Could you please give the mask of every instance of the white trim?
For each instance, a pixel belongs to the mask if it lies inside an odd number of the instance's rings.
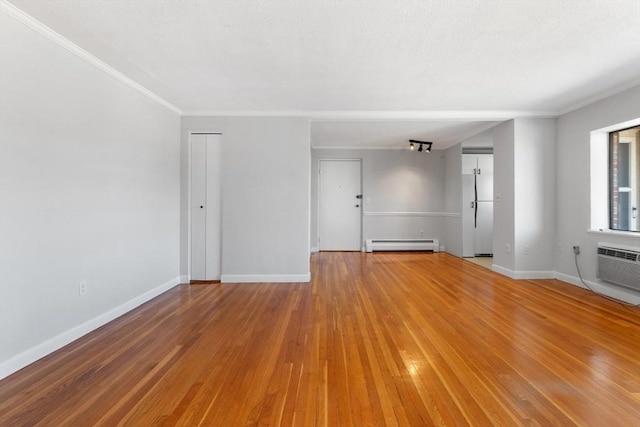
[[[183,116],[238,116],[261,117],[308,117],[311,121],[370,120],[412,120],[421,121],[425,120],[452,121],[468,120],[479,121],[502,121],[517,118],[553,118],[559,115],[557,111],[517,110],[500,111],[468,110],[436,111],[432,110],[422,111],[341,111],[313,110],[237,110],[233,111],[217,110],[188,110],[183,112]]]
[[[116,79],[161,105],[182,116],[182,110],[141,85],[80,47],[42,23],[24,12],[15,6],[4,0],[0,2],[0,10],[9,16],[75,55]]]
[[[188,275],[182,275],[179,277],[180,283],[181,283],[187,284],[185,283],[190,283],[190,276]]]
[[[622,231],[606,229],[599,230],[587,230],[587,233],[597,235],[611,236],[624,238],[631,239],[635,241],[640,240],[640,233],[636,232],[626,231]]]
[[[539,279],[552,279],[556,278],[556,271],[514,271],[498,265],[492,263],[492,271],[504,275],[508,277],[516,280]]]
[[[640,125],[640,118],[636,118],[624,122],[618,123],[601,128],[590,131],[593,132],[600,132],[607,133]]]
[[[636,78],[626,83],[613,88],[602,92],[596,95],[580,101],[559,110],[556,115],[557,116],[563,115],[609,97],[625,91],[634,87],[640,84],[640,78]]]
[[[604,282],[599,282],[585,281],[585,283],[595,291],[609,297],[613,298],[635,305],[640,305],[640,294],[630,295],[633,291],[629,289],[626,292],[614,285],[605,284]],[[567,274],[556,272],[556,279],[584,289],[590,290],[580,281],[579,277],[572,276]]]
[[[512,279],[518,280],[527,279],[555,279],[589,290],[580,280],[578,277],[573,276],[555,271],[514,271],[492,263],[492,271],[506,276]],[[640,305],[640,294],[629,289],[600,281],[596,282],[588,281],[584,282],[597,293],[635,305]]]
[[[460,217],[460,213],[452,212],[364,212],[363,215],[366,216],[383,216],[406,217],[452,217],[456,218]]]
[[[19,354],[6,361],[0,363],[0,379],[4,378],[34,362],[48,355],[87,334],[125,314],[146,302],[154,298],[178,285],[181,281],[181,277],[177,277],[134,298],[112,309],[66,331]]]
[[[278,275],[268,274],[223,274],[221,277],[221,283],[306,283],[311,281],[311,273],[306,274],[282,274]]]
[[[609,133],[615,131],[640,125],[640,118],[634,119],[593,130],[590,133],[590,173],[589,180],[590,186],[589,190],[590,196],[589,226],[588,233],[600,231],[604,233],[616,234],[621,237],[638,237],[640,233],[625,234],[628,232],[609,230],[610,216],[609,207],[610,203],[609,198],[610,185],[608,177],[609,173]]]
[[[315,253],[319,252],[319,247],[315,246],[310,248],[310,253]]]

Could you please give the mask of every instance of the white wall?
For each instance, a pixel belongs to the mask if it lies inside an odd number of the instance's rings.
[[[183,117],[181,128],[182,149],[181,254],[181,274],[188,277],[188,238],[189,234],[188,189],[189,132],[217,132],[222,134],[222,281],[242,282],[255,281],[308,281],[310,276],[309,249],[309,194],[310,167],[309,163],[310,135],[309,119],[303,118],[237,117]]]
[[[0,376],[5,376],[178,283],[179,269],[179,125],[179,116],[8,16],[0,13],[0,221]],[[87,281],[87,294],[79,295],[79,281]]]
[[[513,247],[514,269],[518,274],[528,277],[550,278],[554,276],[555,196],[555,172],[556,168],[555,157],[556,119],[527,119],[519,118],[514,121],[515,126],[514,153],[514,242]]]
[[[494,236],[493,243],[493,266],[502,272],[515,270],[515,261],[513,248],[515,237],[514,215],[515,217],[514,204],[514,131],[515,127],[512,119],[493,128],[494,136],[494,221],[493,232]],[[506,252],[505,247],[508,243],[511,252]],[[503,201],[496,201],[499,195]]]
[[[462,228],[462,144],[457,144],[445,150],[445,169],[444,212],[454,213],[444,218],[446,251],[458,257],[462,257],[463,240]]]
[[[320,159],[344,158],[351,159],[362,159],[363,201],[370,199],[370,204],[364,204],[363,215],[363,240],[377,238],[437,238],[441,240],[441,245],[446,245],[448,240],[445,230],[445,219],[450,212],[445,212],[445,153],[441,150],[435,150],[429,154],[414,152],[407,150],[376,150],[312,149],[312,168],[311,247],[317,247],[317,230],[318,164]]]
[[[527,119],[517,118],[494,127],[494,269],[513,278],[554,278],[554,252],[553,237],[555,233],[555,161],[554,156],[556,123],[556,119]],[[500,195],[501,201],[497,201]]]
[[[482,148],[493,147],[494,129],[493,127],[489,129],[468,138],[461,142],[462,147],[469,147]]]
[[[562,246],[563,250],[555,252],[555,268],[561,279],[580,286],[571,246],[579,242],[581,248],[579,263],[583,277],[595,290],[636,304],[640,303],[640,295],[636,292],[602,282],[596,279],[596,247],[598,242],[603,242],[627,246],[640,247],[640,237],[637,233],[624,236],[593,232],[589,232],[590,222],[590,132],[605,127],[640,117],[640,85],[561,116],[557,120],[557,139],[556,154],[557,158],[556,223],[557,235],[554,244]]]

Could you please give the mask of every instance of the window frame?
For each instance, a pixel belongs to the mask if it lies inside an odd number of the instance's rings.
[[[632,230],[628,228],[621,228],[614,223],[619,214],[616,216],[618,205],[616,198],[615,200],[616,192],[613,190],[616,185],[617,174],[615,174],[614,163],[614,157],[618,152],[614,152],[614,139],[616,135],[618,139],[617,144],[621,144],[621,138],[625,138],[619,134],[630,129],[637,129],[640,133],[640,125],[635,125],[609,131],[607,141],[607,159],[608,191],[607,203],[608,211],[608,230],[616,232],[640,233],[640,227],[636,230]],[[631,170],[635,164],[636,169],[640,167],[631,157],[633,154],[629,155],[630,160],[628,166]],[[630,197],[632,197],[634,184],[637,185],[637,178],[635,182],[630,182],[629,189]],[[640,175],[640,170],[631,176],[636,176]],[[636,140],[634,145],[639,144]],[[639,191],[636,187],[635,192]],[[619,190],[616,194],[620,194]]]
[[[629,238],[636,240],[639,232],[614,230],[610,230],[609,211],[609,168],[608,170],[609,158],[608,154],[609,148],[608,142],[609,133],[632,127],[640,126],[640,117],[634,119],[593,130],[590,133],[590,154],[589,158],[590,166],[590,223],[587,232],[597,234]]]

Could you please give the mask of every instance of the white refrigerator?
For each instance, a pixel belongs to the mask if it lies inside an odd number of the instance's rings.
[[[463,257],[493,256],[493,154],[463,154]]]

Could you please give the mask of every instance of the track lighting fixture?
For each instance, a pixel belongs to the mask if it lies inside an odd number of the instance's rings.
[[[430,142],[414,140],[410,140],[410,144],[409,148],[411,152],[415,150],[415,144],[418,144],[418,148],[417,151],[420,152],[424,151],[428,153],[431,152],[432,144],[434,143]],[[423,147],[424,144],[424,149]]]

